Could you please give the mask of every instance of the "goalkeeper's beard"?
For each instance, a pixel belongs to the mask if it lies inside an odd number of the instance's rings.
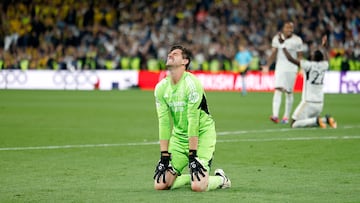
[[[177,65],[169,64],[170,65],[167,64],[166,66],[167,70],[171,70],[176,68],[181,66]]]

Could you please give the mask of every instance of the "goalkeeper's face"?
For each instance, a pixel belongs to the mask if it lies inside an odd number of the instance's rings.
[[[168,55],[166,63],[166,66],[169,68],[184,66],[188,63],[188,59],[184,59],[183,57],[182,50],[178,49],[173,49]]]

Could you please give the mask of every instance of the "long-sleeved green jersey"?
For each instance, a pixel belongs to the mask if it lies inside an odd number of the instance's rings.
[[[171,84],[171,80],[169,76],[160,81],[156,86],[155,90],[156,108],[159,121],[159,140],[169,140],[171,135],[172,134],[187,143],[189,136],[198,136],[214,125],[214,121],[211,116],[208,110],[205,94],[202,84],[196,77],[196,76],[188,72],[184,72],[179,82],[175,85]]]

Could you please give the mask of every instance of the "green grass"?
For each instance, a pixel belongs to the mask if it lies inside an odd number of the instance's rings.
[[[154,191],[152,178],[155,166],[159,156],[159,148],[157,142],[157,123],[153,92],[136,90],[126,91],[36,91],[0,90],[0,202],[360,202],[360,95],[326,95],[325,99],[324,113],[330,112],[337,120],[339,127],[335,129],[291,129],[286,125],[274,124],[269,121],[271,110],[272,93],[250,93],[244,97],[236,92],[207,92],[208,104],[217,124],[218,142],[213,164],[213,168],[223,168],[232,180],[232,188],[201,193],[194,193],[187,187],[171,191]],[[300,94],[296,94],[294,108],[300,99]]]

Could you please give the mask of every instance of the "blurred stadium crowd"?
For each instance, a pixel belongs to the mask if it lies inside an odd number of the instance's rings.
[[[360,11],[358,1],[352,0],[238,0],[189,0],[179,1],[157,0],[25,0],[1,0],[0,5],[1,12],[0,47],[0,69],[122,69],[155,70],[164,69],[164,64],[169,46],[180,43],[190,48],[195,56],[191,66],[192,70],[232,70],[232,62],[239,43],[245,44],[254,57],[250,69],[259,69],[266,59],[271,49],[271,39],[280,29],[283,22],[291,19],[295,25],[295,33],[302,37],[304,44],[304,53],[307,58],[312,50],[317,47],[323,34],[327,34],[330,44],[331,70],[360,70]]]

